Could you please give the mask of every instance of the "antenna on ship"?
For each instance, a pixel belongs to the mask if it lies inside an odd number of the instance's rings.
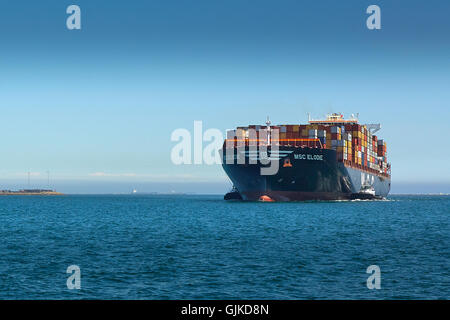
[[[372,134],[373,134],[380,130],[381,128],[381,124],[377,123],[379,124],[366,124],[367,127]]]
[[[270,145],[270,128],[271,122],[269,118],[269,116],[267,116],[266,124],[267,126],[267,144]]]

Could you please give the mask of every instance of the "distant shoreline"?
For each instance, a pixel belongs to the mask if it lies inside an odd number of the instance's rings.
[[[35,191],[37,192],[29,191],[0,191],[0,196],[3,195],[23,195],[28,196],[28,195],[32,196],[47,195],[64,195],[64,194],[59,192],[53,191]]]

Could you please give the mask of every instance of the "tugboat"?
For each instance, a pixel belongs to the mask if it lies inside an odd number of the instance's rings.
[[[243,199],[241,195],[234,185],[231,190],[229,192],[224,195],[224,200],[243,200]]]
[[[377,196],[376,197],[376,192],[374,188],[371,186],[363,186],[359,193],[352,194],[352,199],[371,200],[376,199],[380,199],[383,197]]]

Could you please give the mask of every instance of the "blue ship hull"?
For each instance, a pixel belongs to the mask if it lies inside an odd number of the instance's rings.
[[[247,149],[224,149],[223,168],[244,200],[255,201],[259,200],[263,197],[276,201],[328,200],[364,199],[371,198],[382,198],[387,196],[390,190],[391,181],[389,176],[378,174],[361,169],[347,166],[342,162],[337,161],[336,151],[331,149],[287,147],[280,147],[272,153],[270,149],[263,155],[274,161],[278,161],[278,169],[275,174],[265,175],[260,170],[270,165],[261,163],[260,156],[264,156],[257,150]],[[367,193],[368,189],[372,193]]]

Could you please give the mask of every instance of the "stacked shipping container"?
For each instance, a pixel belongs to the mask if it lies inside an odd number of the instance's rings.
[[[319,124],[297,125],[288,125],[270,126],[271,132],[277,129],[279,132],[279,138],[278,142],[272,136],[272,142],[282,146],[326,148],[336,150],[337,160],[350,166],[354,166],[376,173],[389,174],[389,166],[387,162],[386,142],[378,138],[370,132],[365,125],[361,125],[354,123],[349,124]],[[227,147],[267,145],[269,133],[266,126],[255,125],[251,125],[247,127],[239,127],[235,130],[231,130],[227,132]]]

